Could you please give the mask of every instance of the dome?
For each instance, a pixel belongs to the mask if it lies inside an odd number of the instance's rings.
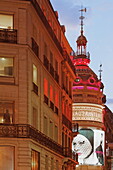
[[[76,41],[78,46],[86,46],[87,41],[86,37],[82,34],[78,37],[77,41]]]

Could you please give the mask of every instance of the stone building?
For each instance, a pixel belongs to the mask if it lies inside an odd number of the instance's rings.
[[[72,85],[75,78],[75,69],[72,62],[69,57],[72,50],[65,36],[65,27],[59,24],[58,13],[53,8],[49,0],[0,0],[0,160],[0,169],[5,170],[62,170],[74,170],[77,163],[76,156],[71,150],[72,136]]]

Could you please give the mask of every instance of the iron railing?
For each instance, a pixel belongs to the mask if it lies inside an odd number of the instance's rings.
[[[38,130],[27,124],[0,124],[0,137],[16,138],[29,138],[34,140],[39,143],[43,145],[60,154],[63,155],[63,151],[62,146],[57,143],[48,137]]]
[[[0,29],[0,42],[13,43],[17,43],[17,30],[13,29]]]

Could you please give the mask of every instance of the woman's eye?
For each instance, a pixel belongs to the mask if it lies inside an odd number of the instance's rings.
[[[73,145],[76,145],[76,143],[73,143]]]
[[[83,142],[79,142],[80,145],[84,144],[85,142],[84,140]]]

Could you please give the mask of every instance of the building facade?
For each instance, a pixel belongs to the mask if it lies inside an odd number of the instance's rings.
[[[78,131],[78,135],[74,137],[73,142],[73,149],[78,155],[78,160],[79,164],[77,168],[79,170],[98,170],[105,169],[105,130],[103,118],[104,118],[104,114],[103,109],[104,111],[105,96],[103,93],[104,84],[101,81],[101,72],[102,70],[100,68],[100,78],[98,78],[96,74],[94,72],[89,66],[90,60],[90,56],[89,52],[87,52],[86,48],[87,44],[87,40],[83,33],[83,18],[84,20],[83,12],[87,10],[85,9],[81,9],[81,33],[76,42],[77,42],[77,52],[72,54],[72,59],[76,69],[76,78],[73,85],[73,118],[72,116],[73,122],[73,131],[79,130]]]
[[[72,85],[75,78],[75,69],[69,56],[71,52],[71,48],[65,36],[65,27],[61,25],[58,20],[58,13],[53,8],[49,0],[1,0],[0,3],[0,107],[0,155],[1,159],[0,164],[0,169],[5,170],[62,170],[74,170],[77,163],[76,156],[71,150],[72,136]]]

